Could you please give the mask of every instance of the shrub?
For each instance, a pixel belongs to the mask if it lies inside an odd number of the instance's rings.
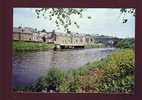
[[[133,74],[134,70],[134,54],[132,50],[120,50],[114,53],[110,56],[107,58],[106,63],[104,68],[100,68],[104,70],[104,76],[103,76],[99,79],[101,80],[97,87],[100,92],[120,92],[118,93],[123,92],[132,92],[132,91],[134,84],[134,72]]]
[[[122,39],[115,44],[116,47],[121,48],[134,48],[134,39],[128,38],[130,39]]]
[[[59,91],[59,88],[60,84],[64,83],[65,79],[65,76],[63,71],[55,67],[53,67],[49,69],[48,73],[45,78],[44,81],[45,81],[47,86],[46,85],[48,91],[49,90]]]
[[[79,80],[80,72],[76,70],[72,70],[71,72],[70,70],[70,75],[68,75],[68,80],[69,84],[68,82],[69,86],[69,92],[79,92],[80,88],[80,81]]]
[[[44,91],[49,92],[52,90],[52,91],[57,92],[59,91],[61,87],[59,86],[65,82],[65,75],[63,71],[58,68],[54,67],[53,67],[51,68],[50,68],[46,76],[41,77],[36,83],[32,85],[32,90],[38,92]]]

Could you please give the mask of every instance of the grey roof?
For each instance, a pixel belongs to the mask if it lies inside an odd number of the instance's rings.
[[[71,34],[59,32],[55,32],[56,35],[61,36],[71,36]]]
[[[34,29],[29,27],[25,27],[24,29],[23,27],[23,33],[34,33]]]
[[[21,30],[17,27],[13,27],[13,32],[21,32]]]
[[[98,36],[95,36],[95,38],[114,38],[116,37],[110,36],[100,35],[96,35]]]
[[[13,27],[13,32],[18,32],[27,33],[31,34],[29,33],[35,33],[36,31],[36,30],[30,27],[19,28],[17,27]]]

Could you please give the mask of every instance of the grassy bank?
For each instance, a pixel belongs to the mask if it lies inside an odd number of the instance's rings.
[[[120,49],[115,51],[109,56],[108,57],[96,62],[89,64],[86,65],[78,69],[72,69],[68,71],[64,71],[55,67],[54,67],[50,69],[49,70],[46,76],[42,77],[35,83],[32,86],[23,88],[24,89],[19,88],[19,90],[17,87],[17,90],[29,91],[38,92],[76,92],[87,93],[92,92],[99,93],[97,92],[114,93],[131,93],[133,92],[134,82],[134,52],[130,49]]]
[[[13,46],[12,44],[13,48],[13,51],[19,52],[34,51],[42,51],[46,50],[53,49],[55,45],[53,44],[42,43],[36,42],[32,42],[18,41],[13,41]],[[85,48],[101,48],[106,47],[102,44],[95,44],[91,45],[86,45]]]
[[[85,48],[104,48],[106,46],[103,44],[99,43],[97,44],[85,45]]]
[[[26,51],[35,51],[44,50],[53,49],[54,47],[54,45],[53,44],[41,43],[28,42],[20,41],[13,41],[13,50],[17,52]]]

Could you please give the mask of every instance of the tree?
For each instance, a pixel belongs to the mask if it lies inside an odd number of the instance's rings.
[[[46,32],[46,30],[44,29],[40,32]]]
[[[36,10],[35,8],[36,15],[37,13],[37,18],[40,18],[42,16],[46,17],[48,16],[50,21],[53,20],[54,17],[55,21],[55,22],[58,29],[60,29],[61,26],[63,26],[63,28],[64,28],[66,32],[70,32],[69,26],[73,25],[74,24],[78,29],[79,27],[79,26],[77,22],[78,21],[72,21],[71,17],[73,17],[70,15],[75,15],[80,16],[81,19],[83,16],[83,12],[87,10],[87,8],[37,8]],[[122,15],[123,13],[125,17],[126,14],[131,14],[131,15],[135,16],[135,9],[133,8],[128,8],[130,9],[125,8],[121,8],[120,11]],[[124,22],[122,23],[126,23],[128,20],[127,18],[123,17],[122,21]],[[91,19],[91,16],[86,17],[89,19]]]
[[[129,20],[128,19],[124,17],[129,14],[133,16],[136,16],[136,9],[134,8],[126,9],[128,8],[121,8],[120,10],[121,14],[125,15],[124,16],[122,20],[123,23],[125,23]]]
[[[121,39],[114,45],[118,48],[134,48],[134,38],[128,38],[124,39]]]
[[[38,32],[37,27],[36,29],[35,27],[34,32]]]
[[[70,30],[69,31],[69,26],[73,24],[78,28],[79,28],[79,26],[76,21],[72,21],[71,16],[72,15],[76,15],[80,17],[81,19],[83,16],[83,12],[87,10],[86,8],[38,8],[40,9],[36,9],[35,11],[37,15],[37,18],[40,18],[42,16],[47,17],[48,15],[49,19],[49,20],[53,20],[54,17],[56,25],[58,28],[59,30],[62,25],[63,27],[65,30],[65,31],[69,32]],[[90,15],[89,17],[88,15],[88,19],[91,19]]]

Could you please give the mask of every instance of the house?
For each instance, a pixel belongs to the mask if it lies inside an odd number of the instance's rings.
[[[40,41],[48,43],[51,43],[63,45],[83,45],[94,44],[95,42],[95,40],[91,35],[87,34],[87,35],[80,33],[72,33],[74,32],[70,33],[72,32],[68,33],[56,32],[54,30],[51,32],[42,32],[38,33],[41,35],[39,35],[40,39]]]
[[[55,32],[56,38],[54,43],[57,44],[64,44],[77,45],[85,45],[86,43],[86,38],[84,34],[74,33],[63,33]]]
[[[95,43],[95,39],[92,35],[88,34],[86,34],[85,37],[86,45],[90,44],[88,45],[93,44]]]
[[[28,27],[23,27],[25,28],[19,27],[14,27],[13,30],[13,40],[17,40],[28,41],[39,41],[37,40],[38,34],[35,29]]]
[[[75,33],[71,32],[65,33],[57,32],[56,33],[54,29],[52,32],[41,31],[37,31],[37,29],[35,29],[28,27],[14,27],[13,30],[13,39],[16,40],[28,41],[39,42],[52,43],[62,45],[72,45],[76,46],[83,45],[93,44],[95,43],[94,39],[95,40],[91,35],[87,34],[86,35],[81,33]]]
[[[55,34],[55,38],[54,43],[57,44],[71,44],[72,43],[71,38],[71,34],[65,33],[55,32],[54,36]]]

